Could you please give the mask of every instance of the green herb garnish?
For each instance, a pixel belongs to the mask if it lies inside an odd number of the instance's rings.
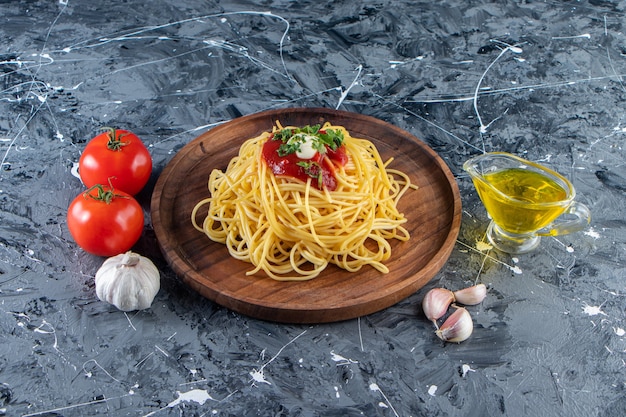
[[[278,149],[279,156],[283,157],[301,150],[301,145],[306,141],[311,141],[313,149],[320,153],[325,153],[327,147],[334,151],[342,145],[344,140],[342,131],[330,129],[320,130],[320,124],[311,126],[309,125],[299,128],[289,129],[291,128],[283,129],[274,133],[273,140],[280,140],[282,143]]]
[[[318,181],[318,187],[321,188],[323,184],[323,172],[321,166],[317,162],[311,161],[300,161],[296,164],[303,168],[306,175]]]

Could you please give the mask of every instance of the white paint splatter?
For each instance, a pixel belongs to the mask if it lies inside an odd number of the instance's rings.
[[[277,353],[268,361],[262,365],[259,369],[255,369],[249,372],[254,382],[265,383],[271,385],[269,381],[266,380],[264,373],[264,368],[276,359],[282,352],[285,348],[294,342],[299,338],[307,332],[305,330],[299,334],[279,349]],[[261,354],[264,358],[266,349],[263,349]]]
[[[254,382],[261,383],[265,383],[271,386],[271,382],[270,382],[265,378],[264,373],[262,368],[258,370],[255,369],[249,373],[254,381]]]
[[[591,228],[583,233],[586,235],[592,237],[595,239],[598,239],[600,236],[601,235],[592,228]]]
[[[428,394],[432,396],[435,396],[437,391],[438,387],[437,385],[431,385],[428,390]]]
[[[471,372],[475,372],[477,370],[472,369],[469,364],[463,364],[462,367],[462,377],[465,378],[467,374],[467,373]]]
[[[590,316],[602,315],[607,316],[608,316],[606,313],[601,310],[601,306],[590,306],[584,303],[583,312]]]
[[[481,115],[478,108],[478,100],[479,92],[482,90],[481,85],[486,75],[493,66],[507,51],[511,51],[513,53],[518,54],[523,52],[523,50],[517,46],[513,45],[509,45],[505,43],[498,41],[493,41],[506,45],[506,48],[502,49],[500,53],[487,67],[481,76],[476,86],[474,93],[473,101],[475,113],[477,118],[480,125],[479,132],[482,133],[486,133],[491,124],[498,120],[500,117],[497,118],[485,125],[483,122]],[[508,108],[504,113],[506,114],[508,112]]]
[[[546,156],[541,159],[537,159],[537,162],[550,162],[552,157],[552,154],[547,154]]]
[[[352,364],[356,364],[359,362],[348,358],[346,358],[331,351],[331,359],[335,362],[337,362],[337,366],[344,365]]]
[[[625,330],[622,328],[621,328],[618,327],[613,329],[616,335],[621,337],[625,335],[626,335],[626,330]]]
[[[348,87],[344,90],[344,89],[340,87],[339,89],[341,93],[339,100],[335,108],[338,109],[346,98],[350,91],[353,87],[359,84],[359,81],[363,67],[362,65],[358,65],[355,69],[357,72],[354,79]]]
[[[53,348],[58,351],[59,351],[58,345],[58,341],[57,337],[56,330],[52,325],[45,320],[42,320],[42,324],[38,327],[33,330],[34,332],[44,334],[50,334],[54,336],[54,341]],[[48,329],[44,329],[45,326]]]
[[[177,399],[169,403],[167,407],[170,408],[174,407],[183,402],[195,402],[202,405],[208,400],[216,400],[205,390],[198,389],[194,389],[187,392],[182,393],[179,391],[177,391],[178,397]]]
[[[398,65],[402,65],[414,62],[423,60],[425,57],[423,54],[412,59],[404,61],[400,61],[394,60],[389,61],[391,68],[396,68]]]
[[[379,402],[379,406],[387,408],[391,408],[391,409],[396,417],[400,417],[399,416],[395,409],[390,403],[388,399],[377,384],[375,383],[370,383],[369,388],[371,391],[375,391],[380,393],[383,397],[386,402],[387,403]]]
[[[115,381],[119,383],[121,382],[120,380],[116,378],[103,367],[94,359],[90,359],[83,363],[82,367],[84,374],[87,378],[91,378],[93,375],[92,371],[87,370],[87,364],[91,364],[91,363],[101,370],[109,377]]]
[[[521,274],[523,273],[522,269],[518,266],[513,266],[515,267],[510,267],[510,270],[516,274]]]
[[[207,400],[217,401],[205,390],[198,389],[194,389],[187,392],[183,392],[177,391],[178,398],[169,403],[167,406],[151,412],[142,417],[149,417],[161,412],[163,410],[167,408],[172,408],[184,402],[194,402],[203,405]]]
[[[164,349],[157,345],[155,345],[156,350],[157,350],[161,353],[166,357],[170,357],[170,356]]]
[[[84,402],[75,404],[71,404],[67,406],[41,411],[36,412],[28,414],[23,414],[22,417],[30,417],[53,414],[56,415],[60,415],[59,412],[64,411],[76,409],[92,405],[105,403],[109,401],[114,400],[121,399],[129,396],[133,394],[128,394],[116,397],[102,398],[95,399],[92,401]],[[81,413],[78,415],[85,415],[85,413]],[[0,409],[1,412],[6,409]],[[149,414],[152,415],[153,413]]]
[[[554,40],[561,40],[568,39],[583,38],[590,39],[591,37],[592,36],[588,33],[586,33],[584,34],[571,36],[553,37],[551,38]]]
[[[73,162],[72,165],[72,167],[70,171],[71,175],[78,179],[82,181],[80,176],[79,173],[79,163],[77,162]]]

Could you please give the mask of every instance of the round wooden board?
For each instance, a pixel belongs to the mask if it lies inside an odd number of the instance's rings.
[[[164,256],[175,272],[185,283],[205,297],[229,309],[259,319],[288,323],[318,323],[345,320],[369,314],[391,306],[420,289],[440,270],[450,255],[458,235],[461,218],[461,205],[458,187],[450,170],[439,156],[425,144],[404,130],[375,118],[359,114],[328,109],[293,108],[268,111],[238,118],[207,131],[182,148],[164,169],[156,183],[151,202],[151,217],[156,236]],[[392,257],[386,263],[391,272],[383,274],[369,267],[352,274],[331,264],[318,278],[302,282],[281,282],[262,275],[246,276],[252,265],[232,258],[225,246],[214,242],[191,225],[191,211],[198,201],[209,196],[207,185],[209,174],[215,168],[223,170],[244,141],[265,131],[270,131],[278,119],[283,125],[303,126],[327,122],[345,126],[352,136],[369,139],[375,144],[384,160],[394,157],[391,167],[404,171],[419,188],[408,192],[400,202],[399,208],[408,219],[406,226],[412,236],[408,242],[392,241]]]

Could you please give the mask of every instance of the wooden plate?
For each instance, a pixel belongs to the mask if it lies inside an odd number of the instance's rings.
[[[457,185],[448,167],[431,148],[407,132],[376,118],[348,112],[325,109],[294,108],[268,111],[239,118],[218,126],[199,136],[180,150],[165,168],[156,183],[151,202],[152,223],[163,254],[175,272],[185,283],[205,297],[227,308],[255,318],[286,323],[318,323],[345,320],[369,314],[393,305],[423,287],[442,267],[450,255],[459,231],[461,215],[461,204]],[[232,258],[224,245],[213,242],[191,225],[190,213],[198,201],[208,196],[208,176],[213,168],[225,169],[229,160],[236,155],[243,141],[271,129],[277,119],[284,125],[300,126],[327,122],[345,126],[353,137],[367,138],[375,144],[384,160],[394,157],[391,167],[405,171],[420,188],[408,193],[400,202],[400,210],[408,219],[406,226],[412,236],[408,242],[392,241],[392,256],[386,263],[391,271],[384,275],[372,268],[365,268],[356,273],[350,273],[331,265],[317,278],[303,282],[279,282],[265,276],[246,276],[252,265]]]

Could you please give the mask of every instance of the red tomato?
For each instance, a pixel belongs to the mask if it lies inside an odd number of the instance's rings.
[[[67,217],[68,228],[76,243],[86,251],[95,255],[108,257],[123,253],[130,249],[138,240],[143,230],[144,224],[144,217],[142,209],[138,202],[126,192],[114,190],[107,186],[96,185],[76,197],[69,206]]]
[[[123,191],[131,195],[137,194],[149,180],[152,169],[152,160],[148,150],[138,136],[129,131],[110,128],[106,131],[94,137],[86,146],[79,160],[79,174],[85,186],[91,187],[97,184],[111,184],[115,190]]]

